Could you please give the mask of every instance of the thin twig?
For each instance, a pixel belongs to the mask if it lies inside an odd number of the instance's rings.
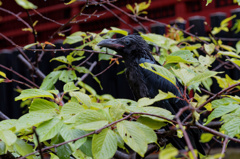
[[[122,58],[122,56],[120,55],[103,52],[95,51],[94,50],[82,49],[69,48],[67,49],[44,49],[45,52],[52,52],[63,51],[61,52],[70,51],[83,51],[92,53],[101,54],[105,54],[117,57],[118,58]],[[34,49],[30,48],[25,50],[36,51],[44,51],[41,49]]]
[[[32,86],[28,85],[28,84],[18,80],[12,79],[8,79],[10,80],[5,80],[6,83],[11,82],[13,82],[18,83],[24,85],[29,88],[34,88]]]
[[[176,119],[179,126],[183,133],[183,135],[187,145],[191,152],[194,158],[195,159],[197,159],[197,157],[194,151],[194,149],[191,142],[189,137],[186,131],[183,127],[181,120],[180,122],[180,117],[182,114],[184,112],[189,109],[191,108],[188,106],[185,107],[180,109],[176,115],[175,116]]]
[[[105,69],[99,73],[93,76],[95,76],[96,77],[102,74],[108,70],[110,68],[117,62],[115,61],[111,64]]]
[[[39,136],[36,131],[36,127],[33,126],[32,129],[36,137],[38,145],[38,147],[41,159],[44,159],[43,155],[42,148],[39,138]]]
[[[32,20],[31,15],[30,15],[28,10],[26,9],[27,14],[30,22],[30,27],[31,25],[32,32],[34,39],[34,43],[37,43],[37,33],[33,25],[34,24]],[[39,52],[36,52],[35,55],[36,55],[35,58],[35,63],[36,61],[35,66],[38,67],[38,60]],[[37,44],[36,47],[37,49]]]
[[[81,9],[79,13],[75,15],[71,18],[63,25],[60,25],[62,26],[58,28],[57,31],[56,31],[50,36],[48,41],[50,42],[53,38],[55,35],[56,35],[68,25],[77,17],[81,15],[84,9],[85,9],[89,2],[87,1],[89,0],[86,0],[86,2],[82,8]]]
[[[93,55],[95,53],[91,53],[84,61],[77,65],[77,66],[81,66],[87,62]]]
[[[227,135],[221,133],[212,129],[202,125],[199,123],[197,122],[195,123],[197,127],[203,130],[211,133],[217,136],[219,136],[223,138],[227,138],[232,141],[239,143],[240,143],[240,140],[232,137],[230,137]]]
[[[8,10],[1,7],[0,6],[0,10],[12,15],[15,17],[25,25],[29,28],[31,28],[31,26],[18,15],[20,14],[16,14]]]
[[[93,69],[97,64],[96,60],[95,62],[93,62],[89,68],[89,70],[91,73]],[[84,74],[81,78],[81,81],[85,81],[83,80],[86,79],[89,74],[90,73],[88,73]],[[78,81],[77,83],[74,85],[77,85]]]
[[[134,30],[137,30],[135,31],[139,32],[139,30],[135,28],[129,23],[128,23],[124,20],[121,18],[115,13],[110,9],[104,5],[101,6],[112,14],[122,22],[127,25]]]
[[[0,112],[0,119],[3,120],[9,120],[10,118],[3,113],[2,112],[1,110]]]
[[[138,21],[137,17],[140,17],[136,15],[132,15],[126,12],[120,8],[115,5],[111,3],[107,3],[107,4],[116,9],[120,11],[131,18],[133,20],[137,23],[148,33],[149,33],[149,31],[142,23]]]
[[[235,88],[235,87],[240,85],[240,83],[239,83],[232,85],[227,88],[224,89],[219,92],[210,98],[205,102],[197,108],[197,112],[198,111],[208,103],[212,101],[225,92],[234,88]]]
[[[0,67],[5,69],[15,74],[26,81],[33,85],[34,87],[39,88],[39,86],[27,78],[23,76],[17,72],[12,69],[9,68],[1,64],[0,63]]]
[[[221,159],[223,158],[221,157],[223,157],[226,150],[228,139],[228,137],[226,137],[223,143],[221,154],[222,155],[218,158]]]

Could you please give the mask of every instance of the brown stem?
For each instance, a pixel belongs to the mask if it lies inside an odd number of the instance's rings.
[[[33,126],[32,129],[36,137],[38,145],[38,147],[41,159],[44,159],[43,155],[42,148],[39,138],[39,136],[36,131],[36,127]]]
[[[67,49],[44,49],[45,52],[49,52],[64,51],[62,52],[67,51],[83,51],[92,53],[101,54],[105,54],[114,56],[118,58],[122,58],[122,56],[115,54],[114,54],[103,52],[96,51],[92,50],[82,49],[69,48]],[[29,49],[31,48],[25,50],[36,51],[44,51],[41,49]]]
[[[198,111],[208,103],[212,101],[225,92],[234,88],[235,87],[240,85],[240,83],[238,83],[233,85],[232,85],[227,88],[224,89],[219,92],[210,98],[205,102],[197,108],[197,112]]]
[[[115,61],[111,64],[105,69],[99,73],[93,76],[95,76],[96,77],[102,74],[108,70],[110,68],[117,62]]]
[[[227,138],[232,141],[239,143],[240,143],[240,140],[232,137],[230,137],[227,135],[221,133],[212,129],[202,125],[199,123],[197,122],[195,123],[197,127],[203,130],[211,133],[217,136],[219,136],[223,138]]]
[[[223,159],[221,158],[223,157],[226,150],[228,139],[228,137],[226,137],[223,143],[223,145],[221,153],[222,156],[219,157],[219,159]]]
[[[10,118],[0,111],[0,119],[5,120],[9,120]]]
[[[0,63],[0,67],[5,69],[15,74],[26,81],[33,85],[34,87],[38,88],[40,87],[33,82],[27,78],[23,76],[17,72],[12,69],[8,68],[5,66],[1,64]]]

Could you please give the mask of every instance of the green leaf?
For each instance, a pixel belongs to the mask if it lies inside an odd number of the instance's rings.
[[[125,110],[125,106],[121,103],[120,102],[116,102],[116,104],[112,105],[110,108],[109,112],[111,116],[114,120],[115,121],[121,119],[123,114],[124,114]]]
[[[192,53],[188,50],[178,50],[180,51],[176,51],[172,53],[168,56],[167,55],[166,62],[165,64],[172,63],[180,63],[178,62],[187,63],[198,63],[198,60],[197,59],[193,57],[193,53]]]
[[[39,42],[35,42],[37,43],[32,43],[27,45],[22,48],[25,50],[31,48],[31,47],[39,44]]]
[[[200,142],[205,143],[209,142],[213,137],[214,135],[210,133],[202,133],[201,136]]]
[[[145,126],[148,130],[141,129],[143,128],[143,126],[140,126],[134,122],[127,121],[123,121],[118,123],[117,124],[117,129],[119,133],[119,134],[127,145],[132,149],[137,152],[140,156],[144,157],[144,155],[147,149],[148,145],[148,144],[151,140],[148,139],[147,136],[151,136],[151,135],[155,134],[153,130],[146,126]],[[147,133],[151,132],[150,133],[150,134]]]
[[[15,127],[17,120],[15,119],[11,119],[7,120],[4,120],[0,122],[0,132],[2,130],[6,130],[13,129]]]
[[[65,84],[63,88],[64,92],[65,93],[77,90],[79,90],[79,88],[78,86],[77,88],[73,82],[69,82]]]
[[[162,121],[154,120],[148,117],[140,116],[137,120],[137,122],[139,122],[149,127],[154,130],[158,130],[158,129],[162,128],[162,127],[167,125],[168,124]]]
[[[50,62],[55,61],[62,62],[60,63],[70,64],[70,63],[65,56],[58,56],[60,57],[52,58],[50,61]]]
[[[92,149],[93,157],[97,159],[97,158],[101,159],[105,159],[112,158],[117,150],[117,138],[114,132],[110,129],[107,128],[103,130],[98,134],[94,134],[93,136],[92,143]]]
[[[140,66],[155,73],[156,74],[164,78],[173,84],[176,85],[176,79],[174,75],[165,68],[161,66],[153,64],[147,63],[144,63],[140,64]]]
[[[18,138],[17,139],[14,145],[14,148],[20,155],[24,156],[33,152],[33,147],[22,140]],[[33,156],[33,155],[26,158],[28,159],[37,159],[37,157],[35,155]]]
[[[76,126],[75,127],[75,128],[88,131],[92,130],[96,130],[108,124],[108,122],[105,116],[97,111],[96,110],[92,110],[88,109],[80,112],[79,113],[76,117],[75,122],[74,122]]]
[[[201,64],[201,65],[209,67],[211,67],[211,65],[215,60],[216,58],[213,56],[205,56],[205,57],[201,55],[199,57],[199,61]]]
[[[5,143],[2,141],[0,141],[0,155],[4,155],[6,152],[7,151]]]
[[[54,68],[54,71],[56,71],[66,68],[67,70],[68,67],[64,64],[62,65],[57,66],[59,67]]]
[[[202,47],[202,45],[200,44],[194,44],[192,45],[187,45],[181,48],[181,50],[186,50],[193,51]]]
[[[1,130],[0,133],[0,138],[6,145],[10,146],[16,142],[17,138],[17,136],[10,130]]]
[[[127,36],[128,34],[128,32],[124,30],[114,27],[111,27],[111,29],[108,33],[114,32],[115,33],[121,34]]]
[[[152,34],[154,33],[150,33],[146,34],[141,34],[141,37],[143,37],[143,39],[151,43],[156,44],[156,45],[165,49],[167,50],[171,49],[169,50],[176,51],[180,49],[176,46],[178,43],[177,41],[173,40],[162,35]]]
[[[78,101],[85,105],[89,108],[91,107],[92,103],[91,102],[91,98],[87,95],[81,92],[71,92],[69,93],[71,97],[75,97],[79,100]]]
[[[66,83],[76,80],[77,80],[77,78],[76,74],[74,70],[62,70],[64,71],[60,71],[62,72],[59,78],[59,80],[60,80]]]
[[[191,81],[191,79],[195,77],[195,73],[191,70],[183,68],[179,69],[176,69],[172,68],[173,71],[177,77],[181,79],[181,80],[186,87],[187,83]]]
[[[233,19],[236,18],[236,15],[232,15],[231,17],[226,18],[223,20],[222,21],[220,24],[220,26],[224,26],[222,25],[226,24]]]
[[[132,11],[133,14],[135,14],[135,10],[133,8],[130,4],[127,4],[126,7],[128,9],[131,11]]]
[[[38,126],[36,130],[39,136],[40,143],[41,142],[48,140],[52,138],[58,134],[63,125],[63,123],[60,119],[56,118],[52,118],[54,119],[44,122]]]
[[[208,71],[198,74],[190,80],[187,84],[187,86],[193,85],[195,83],[200,82],[208,78],[215,76],[217,73],[218,72],[211,71]]]
[[[223,99],[218,99],[211,102],[213,108],[218,108],[216,107],[227,105],[233,104],[237,104],[239,103],[235,100],[231,98],[221,98]]]
[[[0,83],[4,82],[6,80],[4,78],[0,78]]]
[[[215,46],[212,42],[211,44],[204,44],[204,48],[206,52],[210,55],[214,52],[215,48]]]
[[[0,76],[4,77],[5,78],[6,78],[6,74],[4,72],[0,71]]]
[[[81,60],[85,58],[85,56],[77,57],[73,57],[73,56],[72,52],[71,54],[67,55],[67,62],[68,60],[69,64],[72,64],[72,62]]]
[[[156,115],[165,117],[169,119],[173,119],[174,117],[171,113],[171,112],[165,109],[157,107],[144,107],[142,108],[143,112]],[[151,118],[152,119],[158,121],[166,122],[166,120],[161,118],[156,117],[148,115],[142,115],[142,116]]]
[[[95,90],[90,86],[80,80],[79,79],[78,85],[79,85],[83,88],[87,90],[92,96],[96,96],[97,94]]]
[[[239,67],[240,65],[240,60],[233,58],[231,58],[230,61],[238,65]]]
[[[233,136],[240,134],[240,127],[239,125],[240,121],[240,117],[236,117],[234,118],[233,118],[229,121],[223,124],[220,130],[220,131],[224,131],[224,134],[226,134],[231,137],[235,137]]]
[[[50,93],[44,90],[38,89],[25,89],[27,90],[23,90],[19,96],[15,98],[15,101],[22,100],[23,100],[23,101],[27,99],[41,97],[45,97],[49,98],[54,99],[54,96]]]
[[[237,109],[239,106],[238,104],[230,104],[228,105],[221,105],[214,109],[212,113],[208,116],[208,119],[206,123],[205,124],[205,125],[211,122],[213,119],[223,116],[223,115],[233,111]]]
[[[207,0],[206,6],[209,6],[207,5],[213,1],[211,0]]]
[[[79,149],[76,150],[76,151],[71,154],[77,159],[92,159],[92,157],[90,157],[85,154]]]
[[[63,44],[69,43],[67,44],[72,44],[82,41],[84,36],[87,36],[85,32],[77,31],[79,32],[76,32],[70,35],[71,36],[67,36],[67,37],[63,42]]]
[[[178,150],[174,147],[168,147],[168,148],[161,150],[159,154],[159,159],[171,159],[178,155]]]
[[[88,156],[92,157],[92,138],[87,138],[87,141],[79,148],[82,152]]]
[[[238,50],[235,52],[238,54],[240,53],[240,41],[239,41],[236,43],[236,50]],[[240,22],[240,20],[239,21]],[[239,24],[240,24],[240,23]],[[240,26],[240,25],[239,26]]]
[[[61,116],[63,116],[65,118],[69,118],[74,115],[75,115],[80,112],[84,109],[83,106],[82,106],[79,104],[75,102],[69,102],[65,104],[64,105],[61,110]]]
[[[56,103],[48,101],[44,99],[37,98],[35,99],[34,99],[30,106],[29,111],[30,112],[35,112],[39,111],[39,112],[43,113],[43,111],[47,113],[50,113],[55,111],[56,109],[59,110],[59,106]]]
[[[163,99],[175,98],[176,96],[172,93],[170,92],[166,93],[160,90],[159,89],[159,94],[153,98],[151,99],[146,97],[142,98],[139,99],[137,103],[137,106],[140,107],[151,105],[158,101],[165,100]]]
[[[33,112],[31,113],[29,113],[24,115],[19,118],[16,124],[16,131],[24,130],[25,129],[33,127],[31,126],[36,126],[45,121],[52,119],[54,114],[47,113]]]
[[[57,156],[61,159],[68,159],[72,158],[70,156],[72,153],[71,146],[70,148],[69,144],[65,144],[63,145],[62,145],[56,148],[56,150]],[[64,140],[60,135],[56,137],[56,139],[55,143],[51,143],[53,144],[56,144],[64,142]]]
[[[240,56],[237,54],[233,52],[225,51],[220,51],[216,54],[221,55],[223,55],[233,57],[240,58]]]
[[[110,60],[113,56],[112,55],[104,54],[100,54],[99,53],[98,58],[99,61],[104,60]],[[109,49],[107,52],[109,53]],[[105,50],[104,52],[106,52]]]
[[[50,154],[50,159],[58,159],[60,158],[56,155],[52,153],[48,153]]]
[[[157,143],[157,136],[155,132],[149,127],[143,124],[138,122],[134,122],[134,123],[137,127],[139,129],[144,130],[142,131],[145,135],[145,139],[149,145],[150,142],[151,143]]]
[[[73,140],[74,139],[82,136],[86,134],[86,132],[85,131],[71,128],[71,126],[69,126],[65,125],[65,127],[64,125],[60,131],[61,136],[62,136],[65,141]],[[68,143],[74,152],[75,151],[80,147],[80,146],[86,142],[87,138],[87,137],[80,139],[74,142]]]
[[[68,2],[63,4],[67,5],[71,4],[77,1],[78,0],[71,0]]]
[[[15,0],[17,4],[25,9],[37,9],[37,6],[27,0]]]
[[[61,71],[54,71],[52,72],[45,77],[40,87],[40,89],[46,90],[50,90],[54,88],[54,85],[57,81],[61,73]]]

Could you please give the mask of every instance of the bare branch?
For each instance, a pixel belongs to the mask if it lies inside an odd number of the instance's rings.
[[[223,159],[221,158],[223,157],[226,150],[228,139],[228,137],[226,137],[223,143],[222,151],[221,152],[222,156],[219,157],[219,159]]]
[[[197,108],[197,112],[198,111],[208,103],[212,101],[225,92],[234,88],[235,88],[235,87],[240,85],[240,83],[239,83],[232,85],[227,88],[224,89],[219,92],[210,98],[205,102]]]
[[[3,113],[2,112],[1,110],[0,112],[0,119],[5,120],[9,120],[10,118]]]

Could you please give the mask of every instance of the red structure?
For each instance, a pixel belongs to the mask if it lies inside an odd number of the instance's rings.
[[[206,0],[152,0],[151,6],[148,9],[148,17],[155,20],[166,23],[169,23],[179,17],[188,20],[189,17],[199,15],[205,17],[207,22],[210,23],[210,14],[217,12],[225,12],[228,18],[231,14],[231,10],[238,8],[238,4],[233,4],[233,0],[215,0],[206,7]],[[100,6],[89,6],[84,11],[84,13],[92,13],[97,10],[97,14],[106,13],[100,17],[94,16],[88,19],[79,23],[71,25],[71,28],[67,35],[76,31],[89,31],[98,32],[104,28],[108,28],[112,26],[125,29],[129,29],[129,27]],[[51,0],[46,0],[42,1],[33,1],[34,4],[38,6],[37,11],[43,15],[58,22],[63,24],[80,11],[83,4],[83,2],[78,2],[71,5],[64,5],[63,1]],[[11,15],[11,13],[0,10],[0,32],[12,39],[17,44],[21,46],[34,42],[34,38],[31,32],[22,31],[22,29],[27,27],[23,23],[17,20],[16,16]],[[47,20],[30,10],[29,12],[33,21],[38,20],[36,27],[38,37],[38,41],[42,42],[48,40],[50,35],[52,35],[60,26],[60,25]],[[18,6],[15,1],[7,2],[3,1],[3,5],[0,7],[10,10],[28,22],[30,21],[25,10]],[[115,5],[130,13],[130,11],[126,9],[126,4],[132,4],[142,2],[142,0],[120,0],[114,3]],[[134,26],[138,26],[138,24],[133,22],[130,18],[115,9],[111,8],[116,14],[127,22]],[[0,38],[0,49],[11,48],[11,44],[1,37]],[[142,22],[146,26],[150,26],[150,22]],[[87,17],[81,16],[82,19]],[[59,37],[54,38],[56,39],[64,37]]]

